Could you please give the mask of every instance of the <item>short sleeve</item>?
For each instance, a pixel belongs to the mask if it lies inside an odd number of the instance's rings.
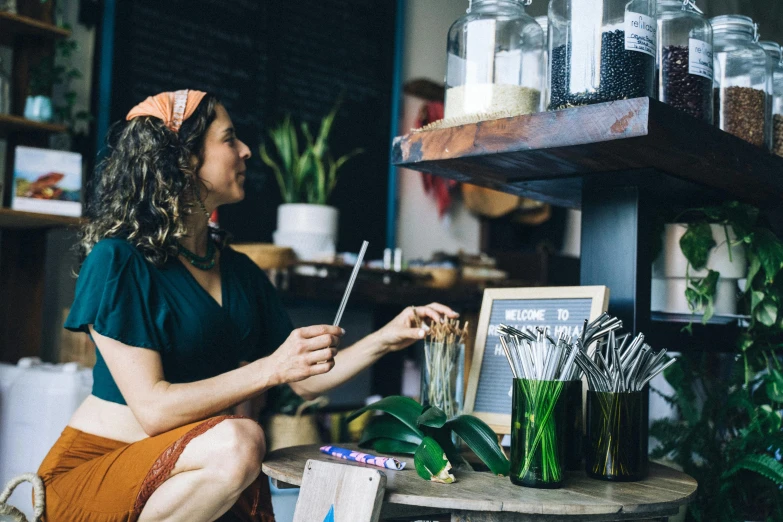
[[[74,301],[64,326],[71,331],[82,331],[88,333],[90,323],[98,333],[131,346],[147,348],[159,351],[169,346],[165,325],[168,313],[166,307],[157,296],[148,264],[141,254],[132,245],[121,239],[104,239],[96,244],[85,260],[78,276]]]

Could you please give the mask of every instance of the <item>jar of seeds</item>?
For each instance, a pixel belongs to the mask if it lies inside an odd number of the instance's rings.
[[[550,0],[548,15],[549,29],[548,110],[557,110],[571,107],[638,97],[652,97],[654,93],[655,60],[657,48],[656,0]]]
[[[757,26],[750,17],[738,15],[726,15],[712,18],[715,80],[714,105],[714,123],[723,130],[760,147],[767,146],[767,101],[768,91],[767,56],[758,42]]]
[[[544,83],[544,31],[524,10],[531,0],[471,0],[467,13],[456,21],[449,30],[448,41],[445,103],[444,114],[445,119],[463,123],[536,112],[540,111],[542,102],[541,94]]]
[[[768,97],[769,105],[769,110],[771,114],[770,123],[768,130],[772,144],[771,150],[775,155],[783,156],[783,53],[780,45],[774,42],[766,41],[760,42],[760,44],[764,49],[767,54],[769,71],[772,84],[771,89],[772,95]]]
[[[658,66],[657,85],[658,99],[696,118],[712,123],[713,101],[713,76],[712,27],[693,0],[658,0],[657,7],[658,33]]]

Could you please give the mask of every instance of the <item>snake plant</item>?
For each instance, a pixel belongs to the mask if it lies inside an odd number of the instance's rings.
[[[284,203],[297,203],[326,204],[337,182],[338,172],[348,160],[363,151],[356,149],[334,160],[327,142],[339,105],[335,106],[322,120],[318,134],[314,137],[307,123],[300,123],[299,131],[289,114],[277,127],[271,129],[268,133],[275,150],[276,159],[271,155],[265,142],[260,148],[260,156],[263,162],[272,169],[277,180],[282,198]]]
[[[452,432],[460,437],[495,475],[509,475],[509,462],[498,443],[496,434],[481,420],[473,416],[463,414],[450,419],[437,407],[424,407],[413,399],[401,396],[390,396],[356,411],[349,416],[349,421],[370,410],[383,412],[384,415],[373,417],[365,429],[359,443],[361,448],[370,448],[383,453],[397,453],[414,455],[414,463],[418,474],[427,480],[449,483],[456,479],[448,472],[452,467],[457,470],[471,470],[470,466],[464,459],[452,441]]]

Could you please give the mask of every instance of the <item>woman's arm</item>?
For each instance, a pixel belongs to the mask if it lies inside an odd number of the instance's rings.
[[[190,383],[174,384],[165,381],[160,355],[153,350],[129,346],[97,333],[90,324],[90,332],[124,398],[144,430],[150,436],[214,415],[258,395],[272,386],[288,382],[294,382],[327,372],[334,366],[334,357],[342,332],[340,328],[324,325],[301,328],[293,331],[280,348],[268,357],[260,359],[235,370],[207,379]]]
[[[346,382],[376,362],[387,353],[404,349],[425,336],[428,327],[424,324],[420,327],[415,326],[417,317],[432,321],[440,321],[445,317],[453,318],[459,315],[448,307],[437,303],[432,303],[426,306],[409,307],[404,310],[394,319],[382,328],[339,352],[335,357],[334,367],[330,372],[321,374],[296,382],[290,383],[291,388],[299,395],[308,400],[316,397]]]

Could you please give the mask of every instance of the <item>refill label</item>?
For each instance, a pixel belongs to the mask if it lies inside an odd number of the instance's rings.
[[[655,18],[639,13],[627,11],[625,18],[625,50],[635,51],[644,53],[654,57],[656,56],[656,42],[657,24]]]
[[[712,80],[714,75],[713,66],[713,53],[711,45],[701,40],[691,38],[689,41],[689,74],[697,75]]]

